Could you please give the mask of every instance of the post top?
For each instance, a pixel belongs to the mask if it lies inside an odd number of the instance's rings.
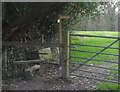
[[[67,16],[59,15],[58,18],[61,19],[69,19],[70,17],[71,16]]]

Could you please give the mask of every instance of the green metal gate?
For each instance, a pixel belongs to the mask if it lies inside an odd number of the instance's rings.
[[[75,69],[70,69],[71,71],[70,70],[70,75],[74,75],[74,76],[86,78],[90,79],[94,79],[95,80],[109,82],[116,83],[120,84],[120,52],[119,54],[105,53],[104,52],[105,50],[110,49],[118,50],[119,53],[120,51],[120,46],[118,47],[112,47],[115,43],[119,42],[120,44],[120,39],[119,37],[103,36],[90,35],[80,34],[75,34],[71,33],[70,35],[70,39],[72,39],[72,37],[85,37],[89,38],[94,37],[96,40],[96,38],[103,39],[101,38],[108,39],[113,39],[115,40],[111,43],[108,44],[110,45],[104,46],[100,46],[96,45],[98,46],[87,44],[83,44],[77,43],[79,44],[75,44],[71,42],[70,41],[70,64],[74,65],[75,64],[78,66],[73,68]],[[88,73],[92,73],[106,76],[117,77],[117,80],[109,80],[108,78],[104,79],[101,79],[96,77],[92,77],[80,75],[73,73],[76,71],[78,71],[76,70]],[[81,69],[83,66],[91,67],[95,67],[101,69],[105,69],[111,71],[117,71],[118,73],[117,75],[111,74],[110,74],[95,72],[87,70]],[[90,64],[86,64],[90,62],[90,61],[105,62],[105,63],[116,64],[118,65],[118,69],[116,69],[109,67],[105,67],[97,65]],[[101,54],[109,56],[113,56],[117,58],[118,58],[118,62],[110,61],[102,60],[98,60],[94,58],[96,57]],[[71,53],[73,52],[77,52],[88,53],[94,53],[94,55],[89,58],[85,57],[86,58],[80,57],[80,55],[75,56],[74,54],[74,57]],[[83,50],[77,49],[75,48],[80,46],[81,47],[90,47],[96,49],[96,48],[100,48],[102,49],[98,52]],[[79,61],[76,62],[71,60],[74,58],[75,58]],[[84,62],[79,62],[82,60],[84,60]]]

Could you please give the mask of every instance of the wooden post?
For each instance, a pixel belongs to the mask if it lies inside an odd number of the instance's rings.
[[[43,67],[44,64],[43,63],[39,63],[40,66],[39,73],[40,76],[43,77],[44,72],[44,68],[43,70],[44,66]]]
[[[59,37],[59,42],[61,46],[62,44],[62,20],[65,19],[69,19],[69,16],[65,16],[59,15],[58,18],[57,23],[58,21],[58,25]],[[60,66],[63,60],[62,59],[62,49],[60,45],[59,49],[60,55],[59,54],[60,60]]]
[[[44,34],[42,34],[42,43],[44,43]]]
[[[59,18],[57,22],[60,23],[58,25],[59,37],[59,43],[62,44],[62,30],[61,19]],[[61,67],[62,55],[62,49],[59,45],[59,54],[60,60],[59,63]]]
[[[62,35],[61,35],[61,22],[59,23],[59,43],[62,44]],[[62,53],[62,48],[61,47],[59,47],[59,52],[60,52],[59,58],[60,57],[60,62],[59,62],[61,66],[61,61],[62,61],[62,54],[61,53]],[[61,20],[60,20],[61,21]]]
[[[15,75],[13,75],[15,79],[17,75],[17,64],[14,64],[14,72],[13,70],[14,74]]]
[[[69,30],[69,37],[68,35],[69,39],[69,63],[70,63],[72,59],[71,58],[70,47],[71,42],[72,44],[72,39],[71,41],[72,37],[70,36],[71,32]],[[71,69],[71,65],[69,68]]]
[[[68,78],[69,76],[69,31],[62,31],[62,19],[69,19],[69,16],[63,16],[59,15],[58,19],[59,27],[59,33],[60,47],[59,46],[60,54],[60,65],[62,66],[61,75],[62,78]]]
[[[7,73],[7,69],[8,59],[8,49],[6,45],[5,48],[5,58],[4,65],[5,73]]]
[[[63,45],[62,52],[62,57],[63,59],[61,64],[62,66],[62,75],[61,73],[62,78],[69,78],[69,31],[62,31],[62,37],[63,35],[62,40]]]

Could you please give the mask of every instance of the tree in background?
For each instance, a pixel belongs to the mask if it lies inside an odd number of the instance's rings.
[[[88,16],[80,17],[81,19],[82,17],[82,20],[75,24],[77,25],[73,26],[73,29],[76,30],[81,31],[79,30],[83,31],[87,30],[92,31],[117,31],[117,25],[118,21],[117,23],[118,17],[117,19],[118,14],[118,10],[119,2],[115,1],[116,2],[110,2],[96,3],[98,4],[95,12],[94,10],[92,14]],[[79,19],[79,17],[77,18]]]

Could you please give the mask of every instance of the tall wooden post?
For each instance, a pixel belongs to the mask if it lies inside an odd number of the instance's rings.
[[[59,38],[60,42],[60,49],[59,47],[60,53],[60,63],[62,68],[61,73],[61,77],[64,78],[68,78],[69,76],[69,31],[65,31],[65,29],[63,32],[62,27],[62,21],[61,23],[62,19],[69,19],[69,16],[62,16],[60,15],[58,19],[59,27],[59,36],[60,40]]]
[[[39,74],[42,78],[44,74],[44,64],[43,63],[39,63],[40,67],[39,72]]]
[[[44,42],[44,34],[42,34],[42,45]]]
[[[58,16],[58,21],[57,19],[58,25],[59,37],[59,43],[62,44],[62,23],[60,18]],[[60,61],[59,63],[61,67],[62,55],[62,49],[59,45],[59,55],[60,59],[59,57]]]
[[[68,78],[69,76],[69,31],[62,31],[62,41],[63,45],[62,50],[62,59],[63,59],[61,64],[62,66],[62,72],[61,77],[64,78]]]
[[[4,66],[5,72],[7,75],[7,70],[8,58],[8,48],[9,47],[5,46],[5,57]]]

